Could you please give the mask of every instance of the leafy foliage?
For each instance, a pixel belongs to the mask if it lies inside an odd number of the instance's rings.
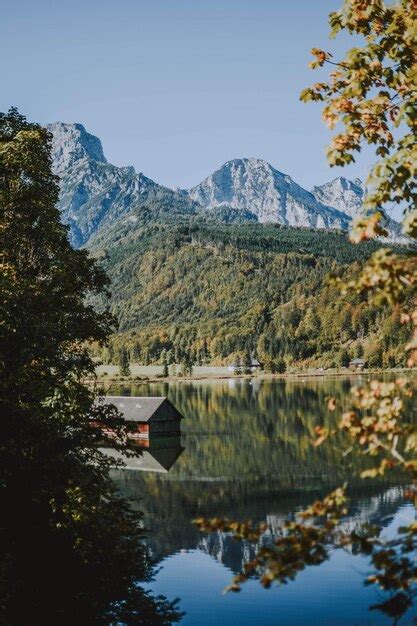
[[[333,36],[341,30],[364,37],[364,45],[351,49],[342,61],[334,62],[330,53],[313,48],[312,70],[329,63],[337,67],[327,83],[318,83],[301,94],[302,99],[326,102],[322,117],[331,129],[341,122],[345,131],[335,136],[328,150],[328,160],[331,165],[344,165],[354,160],[353,153],[361,150],[362,143],[375,144],[380,159],[370,173],[364,207],[371,213],[359,219],[352,232],[352,240],[357,243],[385,233],[379,222],[387,202],[406,203],[403,232],[415,238],[416,198],[416,91],[415,87],[416,53],[416,2],[404,0],[389,5],[380,0],[346,0],[341,10],[330,15]],[[340,488],[299,514],[296,521],[289,520],[282,528],[282,535],[270,549],[258,551],[255,558],[233,582],[230,589],[237,591],[251,573],[259,574],[264,585],[269,587],[272,581],[287,582],[306,566],[318,565],[327,559],[331,550],[348,546],[370,557],[376,572],[367,578],[368,584],[377,584],[392,594],[388,601],[375,606],[397,621],[408,610],[417,594],[417,568],[415,562],[417,528],[415,523],[401,529],[394,540],[383,540],[378,527],[345,533],[340,525],[346,510],[345,488]],[[400,379],[392,383],[371,382],[368,386],[353,389],[352,409],[345,411],[337,429],[330,431],[325,427],[318,427],[316,445],[320,445],[331,435],[342,432],[349,437],[352,446],[345,452],[369,456],[374,466],[362,472],[362,478],[379,476],[398,467],[408,473],[415,484],[417,443],[416,430],[404,420],[403,409],[404,399],[413,393],[406,381]],[[417,314],[411,298],[405,298],[416,278],[415,255],[399,255],[387,250],[378,250],[371,257],[359,277],[348,282],[339,280],[345,293],[368,294],[378,305],[387,300],[393,307],[401,304],[403,321],[414,326],[414,337],[406,347],[410,367],[416,363]],[[264,530],[264,525],[256,528],[221,519],[207,520],[201,519],[196,522],[201,529],[212,531],[218,529],[231,531],[238,540],[244,535],[256,542]],[[328,408],[335,410],[337,403],[332,397]]]
[[[344,127],[344,131],[334,137],[328,151],[329,165],[343,165],[354,161],[353,153],[359,152],[364,143],[375,145],[375,153],[380,158],[370,172],[367,182],[368,188],[364,200],[365,215],[359,218],[353,228],[351,237],[354,242],[370,239],[385,232],[381,225],[384,208],[391,203],[404,205],[403,232],[411,237],[416,237],[417,201],[417,150],[416,133],[417,111],[417,91],[415,87],[416,61],[416,1],[401,0],[389,5],[381,0],[366,2],[359,0],[346,0],[341,10],[330,15],[331,34],[335,36],[341,30],[364,37],[364,45],[349,50],[344,59],[335,63],[330,53],[317,49],[311,50],[315,59],[310,65],[314,69],[328,63],[336,67],[327,83],[318,83],[301,93],[301,100],[324,101],[323,119],[332,130],[338,123]],[[386,251],[376,251],[353,288],[374,293],[378,299],[384,298],[392,304],[403,300],[403,295],[415,281],[415,258],[411,260]],[[415,362],[416,353],[412,351],[409,358],[410,367]]]
[[[113,445],[122,448],[126,432],[115,409],[106,409],[97,402],[96,394],[82,384],[84,377],[94,375],[94,365],[86,346],[89,341],[105,342],[110,330],[110,319],[105,310],[99,314],[85,302],[87,294],[102,294],[108,280],[84,251],[76,251],[71,248],[57,208],[58,184],[51,171],[50,144],[51,138],[44,128],[30,123],[14,108],[6,114],[0,114],[0,205],[2,230],[1,317],[1,346],[0,359],[2,408],[0,426],[0,497],[2,516],[0,535],[0,584],[1,590],[0,621],[5,624],[18,623],[44,624],[45,620],[60,623],[108,624],[122,621],[127,624],[168,624],[179,619],[176,607],[162,598],[153,598],[138,585],[138,581],[148,579],[151,572],[149,558],[142,542],[144,534],[140,516],[132,513],[127,503],[118,496],[109,476],[109,463],[96,446],[105,436],[90,424],[91,418],[111,426],[118,435]]]

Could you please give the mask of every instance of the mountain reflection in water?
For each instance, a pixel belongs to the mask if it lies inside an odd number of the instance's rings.
[[[349,402],[350,380],[325,380],[304,382],[231,380],[233,381],[154,384],[117,388],[117,393],[127,395],[166,395],[184,416],[181,443],[184,449],[167,472],[116,470],[112,474],[123,495],[132,499],[132,506],[144,512],[144,523],[150,532],[147,542],[155,561],[167,567],[167,573],[174,567],[170,560],[186,551],[190,554],[189,561],[196,564],[198,554],[208,554],[231,573],[240,571],[244,563],[254,558],[254,547],[244,542],[236,542],[226,534],[202,535],[192,524],[193,518],[220,516],[269,522],[269,529],[259,543],[266,545],[279,535],[283,521],[332,488],[348,480],[351,498],[348,515],[344,523],[349,528],[358,527],[365,522],[381,524],[389,529],[399,510],[408,517],[415,511],[404,504],[404,490],[400,476],[364,481],[355,477],[365,466],[365,460],[348,456],[341,460],[344,442],[338,439],[317,449],[312,446],[315,425],[330,426],[338,416],[328,412],[326,398],[333,394],[342,408]],[[165,586],[156,591],[181,596],[181,608],[186,611],[185,623],[193,624],[192,597],[202,592],[197,579],[189,581],[190,590],[181,588],[180,580],[184,573],[181,566],[171,574]],[[249,612],[243,616],[237,603],[235,618],[241,623],[256,623],[254,615]],[[370,624],[385,623],[383,617],[373,615],[370,619],[366,604],[362,608]],[[211,624],[210,618],[200,615],[198,624]],[[224,581],[220,575],[215,589],[221,591]],[[359,597],[350,592],[350,603],[360,602]],[[221,620],[224,606],[219,600],[219,614],[216,619]],[[344,575],[352,579],[352,563]],[[291,586],[279,590],[279,594],[289,594]],[[280,623],[296,623],[294,616]],[[157,580],[165,580],[163,568]],[[313,568],[320,579],[321,568]],[[358,578],[358,591],[363,578]],[[324,612],[322,624],[327,623]],[[280,600],[276,597],[277,612]]]

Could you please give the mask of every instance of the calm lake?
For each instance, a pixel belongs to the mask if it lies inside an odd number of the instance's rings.
[[[365,558],[337,550],[323,566],[308,568],[290,585],[264,590],[255,579],[246,583],[239,594],[223,594],[222,590],[253,555],[253,548],[226,535],[203,535],[192,526],[192,519],[198,516],[222,516],[268,522],[270,530],[264,541],[272,540],[284,519],[326,493],[328,489],[349,481],[351,498],[347,523],[351,527],[368,521],[382,524],[387,535],[414,519],[415,508],[404,499],[404,487],[399,479],[360,481],[354,476],[364,465],[347,455],[342,463],[343,439],[316,449],[311,445],[315,425],[330,424],[336,417],[327,411],[326,398],[333,394],[341,404],[347,406],[352,379],[331,379],[298,381],[236,380],[207,382],[146,384],[113,388],[111,392],[121,395],[165,395],[184,415],[181,440],[167,438],[153,441],[140,459],[141,470],[114,470],[114,478],[123,494],[133,499],[131,505],[144,512],[146,526],[149,530],[148,544],[156,564],[155,578],[149,586],[155,594],[163,594],[169,599],[180,598],[180,610],[186,612],[180,624],[197,626],[222,625],[359,625],[389,624],[393,622],[368,607],[385,599],[379,590],[362,585],[369,568]],[[399,624],[414,623],[416,612],[411,611]]]

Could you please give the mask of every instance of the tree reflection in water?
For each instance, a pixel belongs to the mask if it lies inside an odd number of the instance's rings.
[[[102,469],[72,458],[59,449],[59,441],[44,438],[44,448],[39,444],[40,436],[32,461],[28,457],[28,446],[21,448],[24,455],[14,459],[12,444],[7,459],[8,475],[7,486],[1,490],[0,565],[0,623],[8,626],[56,624],[63,625],[115,624],[164,626],[179,621],[181,617],[177,602],[168,602],[164,597],[155,597],[143,590],[140,583],[152,580],[152,568],[148,550],[144,544],[145,533],[141,514],[132,510],[128,502],[117,495],[113,483]]]
[[[113,476],[123,494],[134,500],[139,494],[139,502],[132,504],[144,511],[145,523],[151,530],[148,543],[156,562],[180,551],[198,549],[210,554],[236,573],[241,571],[242,564],[253,556],[254,547],[243,542],[237,543],[228,535],[203,536],[190,522],[200,516],[207,518],[216,516],[261,521],[267,519],[271,529],[263,541],[273,541],[275,531],[284,520],[343,482],[349,481],[351,497],[349,516],[345,523],[357,527],[366,522],[387,524],[403,501],[402,479],[399,475],[370,482],[354,478],[365,466],[366,460],[348,456],[340,463],[341,442],[337,440],[319,449],[312,447],[315,426],[321,424],[330,425],[339,417],[328,411],[326,397],[335,396],[340,406],[348,402],[349,379],[328,379],[317,381],[296,382],[280,381],[230,381],[199,383],[148,384],[117,388],[117,393],[137,395],[166,395],[184,415],[182,445],[186,448],[167,473],[115,471]]]

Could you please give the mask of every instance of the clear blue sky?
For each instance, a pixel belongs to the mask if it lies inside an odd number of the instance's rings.
[[[320,118],[320,107],[299,103],[299,90],[319,79],[320,74],[307,69],[311,47],[316,46],[331,50],[343,50],[347,41],[328,41],[327,14],[341,5],[341,0],[21,0],[5,4],[2,8],[0,26],[2,87],[0,97],[1,111],[15,104],[29,119],[45,123],[53,121],[80,122],[91,132],[100,137],[108,160],[118,165],[132,165],[156,181],[169,186],[188,187],[198,183],[228,159],[253,156],[265,159],[306,187],[323,183],[341,173],[349,177],[364,177],[371,161],[369,156],[359,157],[357,165],[338,170],[327,167],[324,150],[330,135]]]

